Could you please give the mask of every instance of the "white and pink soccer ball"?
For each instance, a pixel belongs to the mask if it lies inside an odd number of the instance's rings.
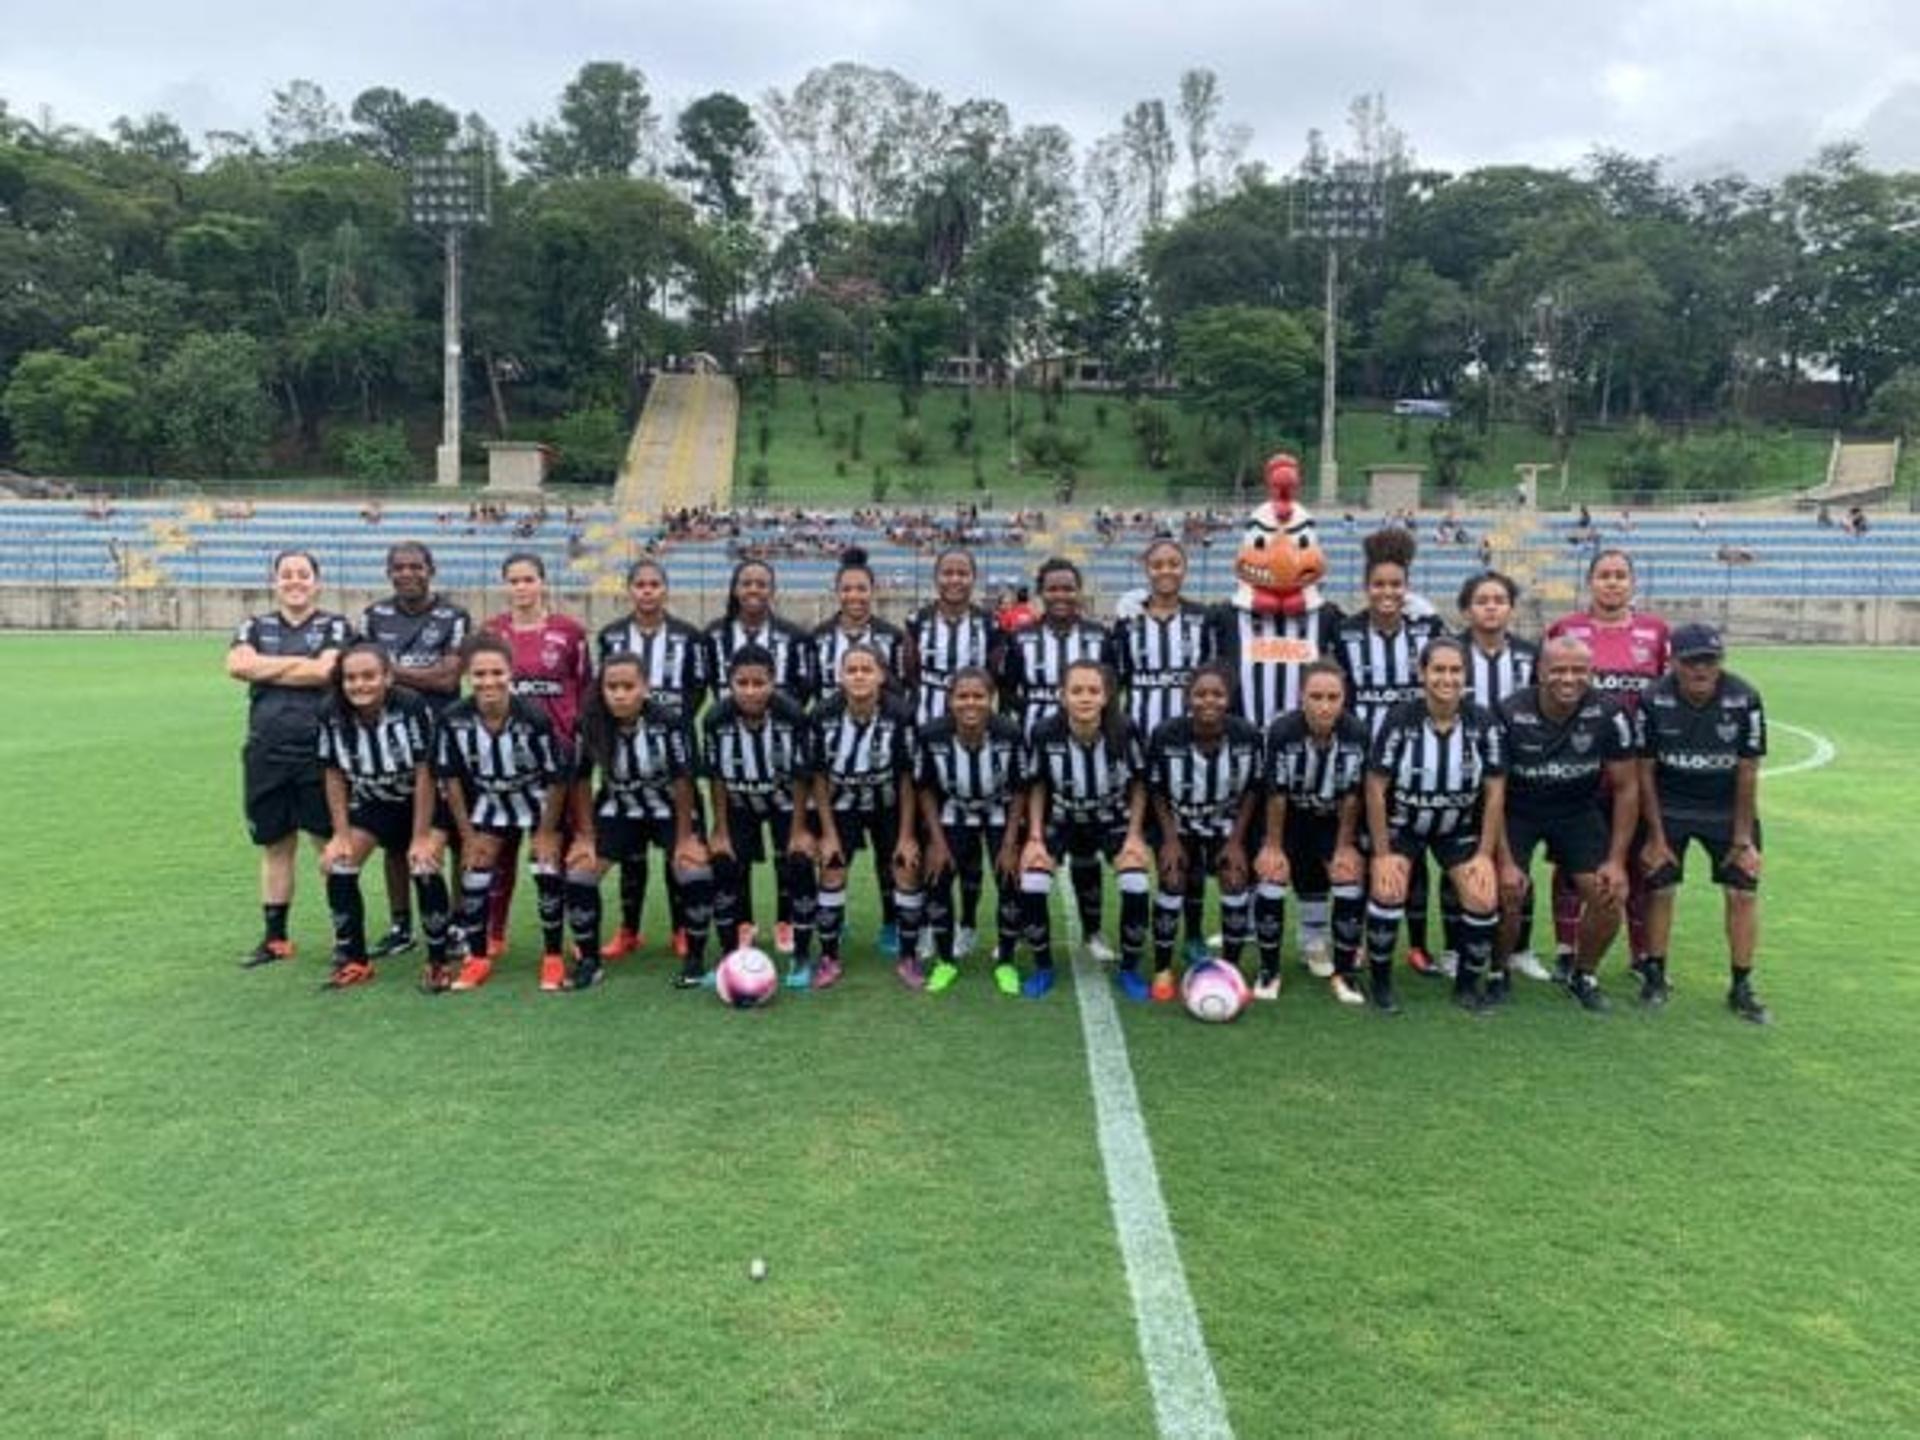
[[[774,961],[763,951],[751,945],[744,945],[721,958],[715,973],[715,990],[722,1002],[733,1008],[748,1009],[768,1004],[779,991],[780,977]]]
[[[1181,988],[1183,1002],[1190,1016],[1207,1023],[1228,1023],[1236,1019],[1248,1006],[1251,996],[1249,986],[1238,968],[1221,961],[1208,961],[1189,968],[1182,977]]]

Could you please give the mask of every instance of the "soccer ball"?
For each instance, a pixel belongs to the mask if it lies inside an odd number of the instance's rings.
[[[1198,1020],[1210,1023],[1227,1023],[1236,1019],[1247,1007],[1250,997],[1249,987],[1238,968],[1221,961],[1210,961],[1189,967],[1181,981],[1182,998],[1188,1013]]]
[[[779,974],[774,962],[765,952],[753,946],[744,946],[726,955],[719,963],[715,975],[715,990],[723,1003],[734,1008],[754,1008],[770,1002],[779,990]]]

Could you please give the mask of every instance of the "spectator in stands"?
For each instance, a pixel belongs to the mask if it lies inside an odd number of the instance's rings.
[[[1031,602],[1031,593],[1029,587],[1023,584],[1017,588],[1010,603],[1004,603],[996,615],[996,622],[1002,633],[1013,634],[1030,627],[1037,621],[1037,614]]]
[[[1842,528],[1845,533],[1855,538],[1864,538],[1869,532],[1869,520],[1863,508],[1857,504],[1848,509]]]
[[[1831,528],[1834,523],[1830,507],[1827,503],[1821,501],[1816,514],[1816,524],[1822,528]]]

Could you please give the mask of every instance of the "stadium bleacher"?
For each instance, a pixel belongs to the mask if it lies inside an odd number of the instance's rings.
[[[560,591],[617,590],[625,566],[660,530],[622,531],[614,510],[579,507],[572,525],[558,509],[528,535],[508,523],[480,523],[431,504],[389,504],[376,524],[351,504],[259,504],[245,517],[220,513],[203,501],[156,500],[118,503],[105,519],[78,501],[0,501],[0,584],[153,587],[264,587],[266,558],[277,549],[298,546],[317,553],[330,586],[379,587],[387,546],[403,538],[423,539],[435,549],[443,588],[469,593],[496,585],[501,560],[516,549],[539,553]],[[1595,544],[1624,545],[1635,557],[1645,598],[1665,601],[1755,597],[1782,599],[1920,597],[1920,515],[1875,515],[1868,534],[1855,538],[1803,515],[1714,513],[1704,525],[1687,513],[1644,514],[1583,533],[1572,516],[1466,515],[1470,544],[1443,545],[1432,538],[1438,515],[1421,516],[1413,586],[1444,603],[1466,576],[1480,569],[1478,538],[1489,535],[1497,562],[1537,591],[1573,599]],[[983,585],[992,588],[1026,579],[1046,553],[1063,553],[1081,565],[1095,594],[1109,599],[1140,584],[1139,557],[1149,531],[1135,528],[1106,538],[1089,515],[1067,512],[1020,545],[1001,543],[974,548]],[[817,596],[828,591],[837,563],[831,545],[799,555],[777,553],[793,536],[770,522],[730,540],[674,540],[659,549],[677,591],[714,593],[724,590],[739,545],[773,547],[783,594]],[[882,529],[840,519],[831,524],[832,541],[863,544],[884,590],[919,594],[931,590],[932,551],[894,542]],[[1383,517],[1358,514],[1320,520],[1334,595],[1347,597],[1359,589],[1361,540]],[[1231,527],[1189,547],[1195,596],[1224,596],[1240,532]]]

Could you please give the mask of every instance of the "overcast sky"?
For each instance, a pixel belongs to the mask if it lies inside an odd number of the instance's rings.
[[[1310,125],[1338,134],[1351,96],[1379,90],[1422,161],[1451,168],[1498,161],[1572,165],[1596,143],[1670,159],[1684,175],[1729,167],[1768,177],[1803,162],[1824,142],[1858,137],[1876,167],[1920,169],[1920,25],[1913,0],[1611,0],[1469,0],[1334,4],[1279,0],[1178,0],[1174,3],[1097,5],[1080,0],[950,0],[940,5],[881,0],[701,0],[689,5],[612,0],[325,0],[301,4],[215,0],[168,6],[145,0],[0,0],[0,94],[16,114],[103,129],[118,115],[169,111],[196,139],[208,128],[260,130],[271,90],[294,76],[317,80],[343,109],[360,90],[381,84],[485,114],[504,134],[552,110],[560,89],[584,60],[613,59],[639,66],[664,111],[718,88],[754,99],[836,59],[890,67],[954,100],[979,94],[1007,101],[1018,123],[1060,122],[1083,144],[1116,127],[1121,111],[1143,96],[1174,98],[1179,70],[1201,64],[1220,74],[1225,120],[1253,127],[1252,155],[1283,171],[1298,161]]]

